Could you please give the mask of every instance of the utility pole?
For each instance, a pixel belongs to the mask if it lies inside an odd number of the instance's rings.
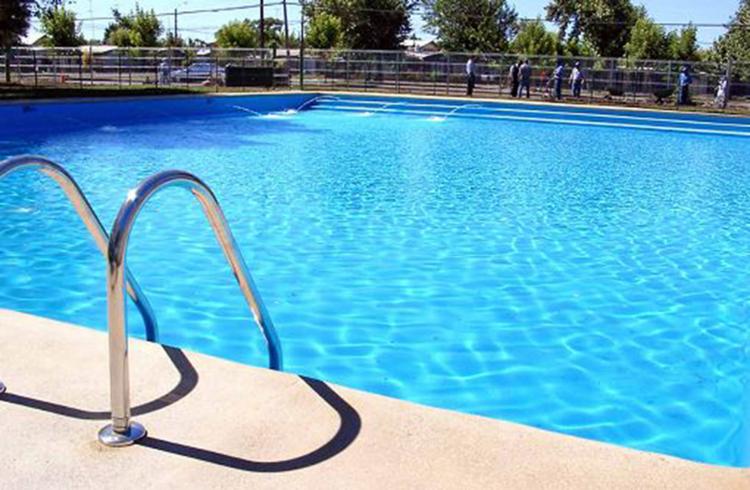
[[[287,1],[283,0],[282,4],[283,4],[284,25],[285,33],[285,40],[286,54],[287,60],[289,60],[290,54],[289,31],[288,15],[287,8]]]
[[[177,43],[178,35],[178,11],[176,7],[174,10],[174,40],[175,44]]]
[[[264,0],[260,0],[260,25],[259,23],[260,29],[260,45],[261,49],[265,49],[265,29],[264,6]]]

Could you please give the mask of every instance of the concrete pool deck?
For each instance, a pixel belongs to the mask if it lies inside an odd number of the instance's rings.
[[[557,434],[515,424],[426,407],[300,377],[247,366],[131,339],[131,380],[134,417],[149,430],[148,438],[136,446],[120,449],[105,448],[96,441],[96,432],[107,422],[109,401],[107,339],[104,333],[7,310],[0,310],[0,378],[9,388],[0,398],[0,488],[124,488],[128,487],[265,488],[522,488],[750,489],[750,470],[716,467]]]

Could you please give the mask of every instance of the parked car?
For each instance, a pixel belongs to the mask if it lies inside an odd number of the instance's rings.
[[[209,62],[196,62],[183,69],[172,70],[170,77],[172,82],[181,83],[198,82],[202,82],[207,80],[216,79],[223,82],[225,78],[225,68]]]

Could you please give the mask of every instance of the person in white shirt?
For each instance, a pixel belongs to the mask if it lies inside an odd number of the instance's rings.
[[[476,81],[475,68],[475,61],[474,56],[470,56],[466,64],[467,90],[466,96],[473,96],[473,93]]]
[[[722,76],[717,87],[716,92],[716,96],[714,101],[714,105],[722,109],[726,108],[728,101],[728,79],[726,76]]]
[[[580,62],[576,62],[573,69],[571,73],[570,80],[571,87],[574,97],[578,98],[581,96],[581,92],[584,80],[583,74],[580,68]]]

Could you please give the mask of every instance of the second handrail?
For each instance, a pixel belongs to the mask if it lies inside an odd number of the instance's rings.
[[[271,369],[282,370],[281,345],[270,317],[259,295],[224,215],[213,192],[200,179],[189,173],[177,169],[156,174],[140,183],[138,187],[130,191],[113,224],[108,251],[107,283],[109,344],[110,356],[110,388],[112,423],[99,430],[99,440],[106,445],[116,447],[129,445],[146,435],[145,428],[136,422],[130,420],[130,394],[126,311],[124,304],[123,283],[129,237],[139,212],[152,196],[166,187],[177,186],[189,190],[200,203],[224,253],[257,325],[265,339],[269,354],[269,365]]]
[[[60,165],[47,159],[37,156],[23,155],[0,161],[0,179],[17,171],[24,169],[36,170],[55,181],[63,191],[73,205],[77,213],[92,236],[101,253],[106,257],[109,240],[107,232],[87,199],[73,177]],[[127,289],[128,295],[131,297],[143,319],[147,340],[154,342],[158,339],[158,325],[151,306],[131,272],[126,269]]]

